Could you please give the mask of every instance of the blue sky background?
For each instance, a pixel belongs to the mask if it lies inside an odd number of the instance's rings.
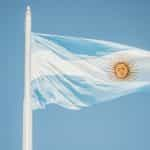
[[[150,0],[64,0],[32,0],[28,1],[22,0],[0,0],[0,49],[1,53],[0,58],[0,64],[1,72],[0,77],[1,81],[0,88],[0,102],[0,149],[7,150],[21,150],[22,126],[22,112],[23,90],[24,64],[24,16],[26,4],[29,2],[32,8],[33,20],[32,30],[35,32],[61,34],[65,35],[78,36],[107,40],[118,42],[141,48],[150,50]],[[150,150],[150,90],[148,89],[141,92],[124,97],[123,97],[111,102],[100,104],[78,112],[63,109],[57,106],[49,105],[46,110],[34,112],[33,123],[33,142],[34,150],[120,150]]]

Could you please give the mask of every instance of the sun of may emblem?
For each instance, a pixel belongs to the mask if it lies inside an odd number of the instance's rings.
[[[121,79],[123,80],[128,78],[130,74],[130,66],[125,62],[119,62],[115,64],[113,69],[114,75],[115,73],[116,78]]]
[[[126,57],[120,56],[116,58],[112,58],[110,61],[110,65],[109,63],[110,66],[108,67],[109,73],[111,80],[116,81],[116,80],[119,81],[127,81],[135,79],[135,78],[137,75],[138,70],[137,67],[136,63],[134,63],[134,62],[130,57]]]

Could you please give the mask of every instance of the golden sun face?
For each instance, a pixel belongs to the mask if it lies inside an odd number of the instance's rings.
[[[107,70],[109,74],[110,79],[113,81],[131,81],[135,79],[137,75],[138,71],[138,68],[136,64],[130,56],[129,57],[120,55],[120,56],[112,58],[110,58]]]
[[[130,67],[127,63],[123,62],[120,62],[116,63],[113,67],[113,71],[115,75],[116,78],[122,80],[127,79],[128,78],[130,74],[130,70],[131,68]]]

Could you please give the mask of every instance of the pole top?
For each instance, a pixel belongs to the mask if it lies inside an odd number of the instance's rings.
[[[27,11],[30,11],[31,10],[29,4],[26,8]]]
[[[26,7],[26,12],[29,13],[31,12],[31,9],[29,5]]]
[[[32,16],[31,15],[31,9],[29,5],[26,7],[26,15]]]

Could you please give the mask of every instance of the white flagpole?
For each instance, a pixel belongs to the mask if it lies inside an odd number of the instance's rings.
[[[30,53],[31,45],[31,11],[29,6],[27,6],[27,8],[25,18],[25,72],[24,89],[24,95],[23,112],[23,137],[22,150],[32,150],[32,110],[31,93],[31,87],[30,83],[31,79],[30,75],[31,73],[31,51]]]

